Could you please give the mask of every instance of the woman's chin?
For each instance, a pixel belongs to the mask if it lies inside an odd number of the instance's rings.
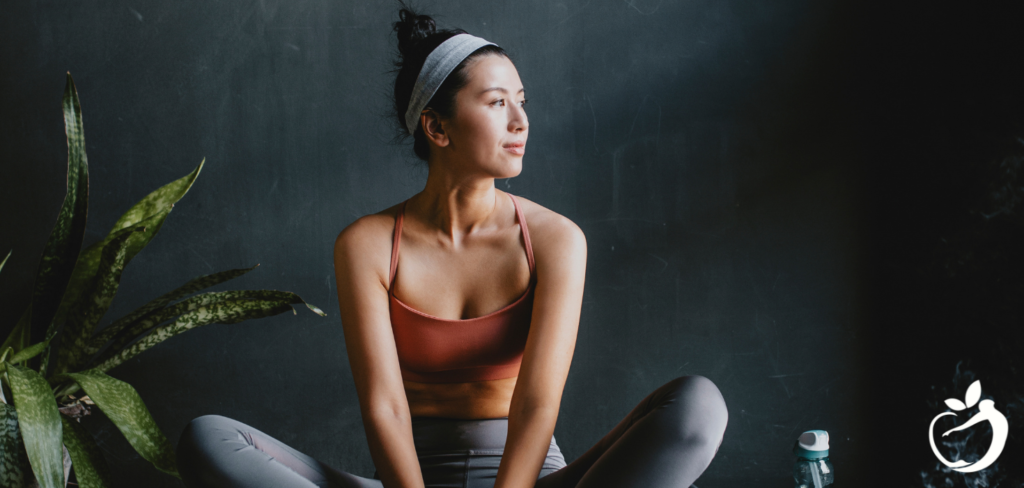
[[[492,176],[497,179],[511,178],[514,177],[519,176],[522,171],[522,157],[507,157],[499,158],[492,167],[493,169]]]
[[[516,177],[520,175],[522,171],[522,167],[521,162],[517,161],[513,168],[507,168],[507,170],[501,172],[501,176],[497,176],[496,178],[511,178]]]

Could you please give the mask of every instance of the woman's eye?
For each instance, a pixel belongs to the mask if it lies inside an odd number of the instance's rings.
[[[528,101],[528,99],[524,99],[520,104],[521,107],[525,107],[525,106]]]
[[[494,100],[496,101],[492,102],[492,105],[497,104],[502,104],[499,106],[504,106],[504,99],[500,99],[498,100]]]

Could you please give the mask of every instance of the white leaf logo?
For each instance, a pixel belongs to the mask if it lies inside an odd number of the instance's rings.
[[[980,380],[976,380],[969,386],[965,396],[966,405],[956,398],[945,399],[945,403],[951,410],[962,411],[977,404],[979,411],[964,423],[943,433],[941,437],[947,437],[951,432],[961,431],[982,422],[989,422],[992,430],[992,440],[988,450],[980,459],[972,463],[967,462],[962,459],[955,461],[949,461],[938,451],[934,438],[934,426],[939,419],[946,416],[958,416],[953,412],[948,412],[941,413],[934,417],[929,426],[929,443],[934,455],[944,464],[956,471],[963,473],[969,473],[981,471],[993,464],[1001,453],[1008,437],[1008,423],[1004,415],[995,408],[993,400],[988,399],[979,401],[981,393]]]
[[[969,408],[965,405],[959,400],[954,398],[950,398],[945,400],[945,404],[951,409],[957,411],[961,411]],[[980,396],[980,391],[979,394]]]
[[[980,398],[981,392],[980,380],[976,380],[971,384],[967,390],[965,398],[967,408],[973,407],[978,402]]]

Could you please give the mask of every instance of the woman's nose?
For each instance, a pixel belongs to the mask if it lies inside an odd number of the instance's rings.
[[[529,125],[527,116],[523,107],[517,105],[513,105],[511,111],[509,126],[509,130],[514,132],[527,130]]]

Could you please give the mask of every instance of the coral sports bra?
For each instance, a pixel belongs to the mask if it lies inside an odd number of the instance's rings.
[[[512,303],[492,313],[469,319],[444,319],[415,310],[398,299],[393,293],[405,209],[407,201],[403,203],[396,219],[390,268],[389,295],[390,316],[403,380],[425,383],[460,383],[509,378],[518,376],[531,320],[535,281],[535,262],[527,226],[522,212],[515,197],[509,193],[514,205],[528,260],[530,272],[529,285],[523,295]]]

